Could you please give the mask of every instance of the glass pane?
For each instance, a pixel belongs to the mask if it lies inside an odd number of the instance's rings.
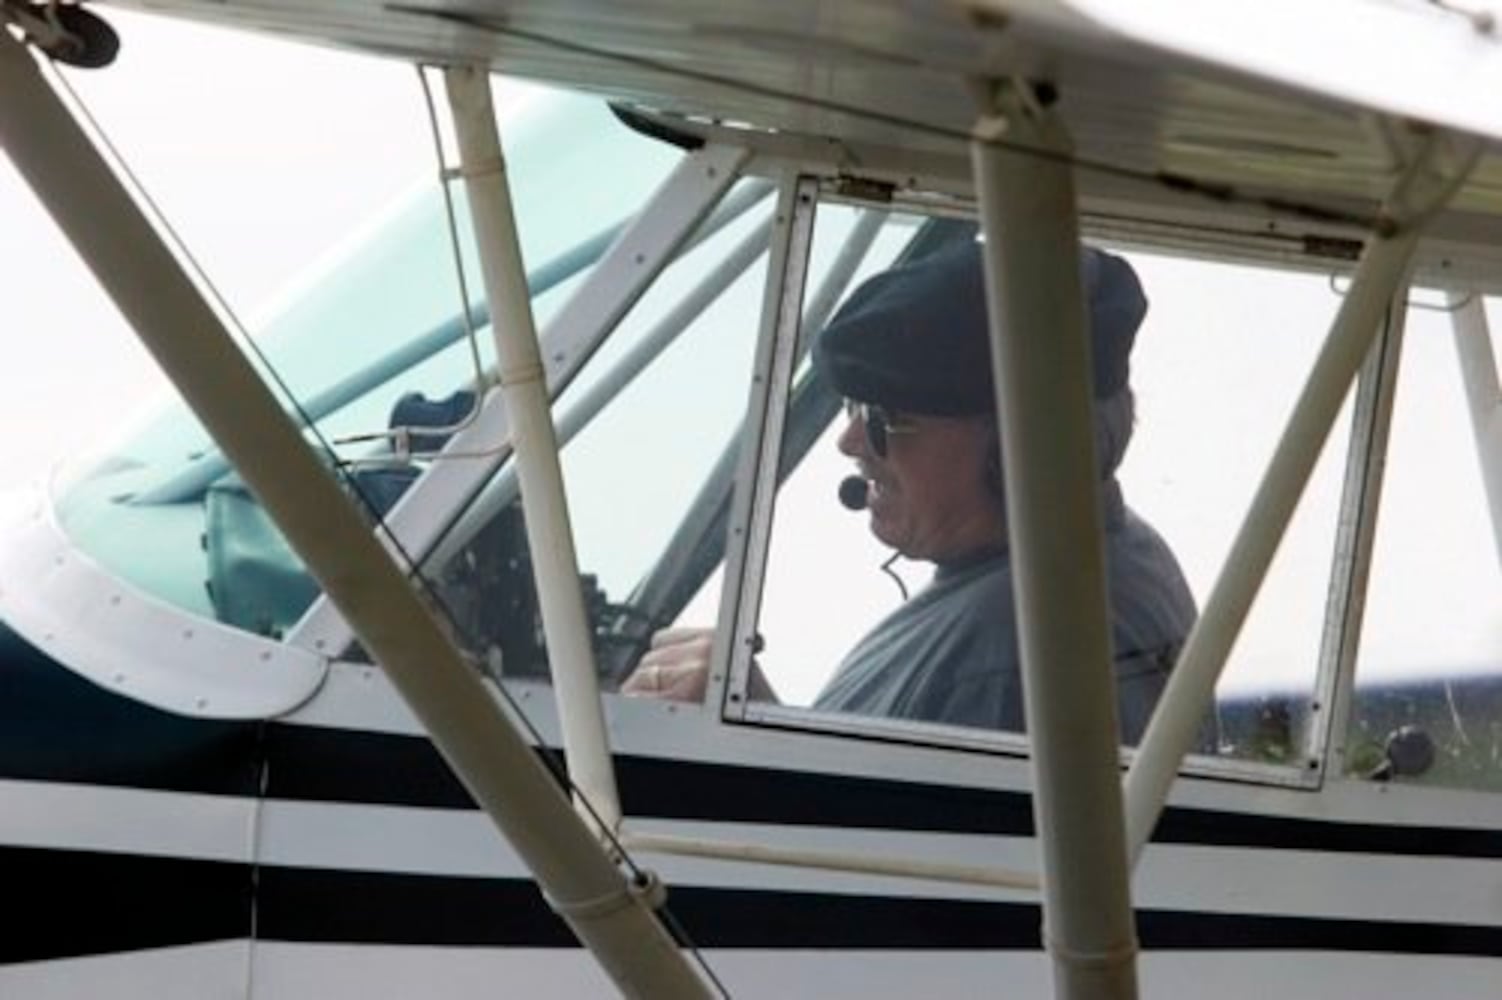
[[[836,416],[839,402],[822,383],[811,381],[812,364],[803,358],[794,382],[823,396],[823,405],[806,405],[800,420],[790,415],[782,462],[795,465],[778,492],[758,629],[765,643],[757,663],[780,703],[811,707],[828,681],[833,668],[874,623],[901,602],[898,582],[878,569],[892,554],[865,528],[864,517],[844,508],[839,498],[841,484],[854,470],[835,445],[844,421]],[[886,222],[840,297],[841,305],[862,282],[890,267],[918,235],[923,218],[896,215]],[[824,204],[819,207],[805,299],[811,298],[829,265],[852,234],[856,212],[848,207]],[[926,577],[920,566],[906,565],[891,568],[907,579],[901,584],[913,590]],[[796,442],[811,437],[812,444],[800,449]]]
[[[298,418],[309,417],[342,462],[355,462],[361,488],[379,510],[388,507],[420,471],[421,463],[393,463],[389,445],[369,440],[394,424],[446,424],[469,412],[463,394],[475,377],[440,192],[430,186],[364,232],[352,235],[346,253],[311,274],[264,325],[250,331],[260,353],[252,362],[295,398]],[[176,401],[97,461],[73,473],[58,504],[62,524],[83,551],[139,588],[189,610],[262,633],[278,634],[299,618],[318,590],[186,407]],[[535,268],[631,215],[682,154],[678,150],[627,130],[596,98],[540,93],[503,129],[524,257]],[[483,302],[483,287],[461,188],[455,185],[457,228],[464,246],[469,295]],[[541,324],[568,294],[566,282],[535,298],[534,309]],[[474,332],[482,366],[491,362],[490,333],[483,324]],[[612,184],[594,184],[598,162],[612,163]]]
[[[1325,276],[1132,254],[1153,304],[1133,356],[1133,380],[1138,395],[1138,427],[1121,476],[1128,500],[1171,541],[1201,607],[1210,594],[1341,301]],[[1341,410],[1217,686],[1218,754],[1267,763],[1302,763],[1319,660],[1353,399],[1351,392]]]
[[[1448,315],[1410,308],[1399,370],[1387,465],[1378,515],[1347,746],[1347,770],[1365,776],[1461,787],[1502,789],[1502,608],[1497,525],[1489,512],[1458,354]],[[1499,399],[1490,401],[1491,448],[1495,451]],[[1488,303],[1493,332],[1502,316],[1495,301]],[[1489,339],[1495,353],[1498,339],[1494,331]]]
[[[1130,382],[1135,394],[1135,427],[1117,474],[1125,502],[1108,536],[1115,570],[1116,644],[1119,652],[1117,674],[1129,735],[1140,730],[1187,630],[1213,582],[1338,303],[1323,279],[1130,254],[1151,305],[1130,355]],[[883,475],[849,453],[872,446],[861,424],[852,430],[830,408],[825,428],[778,494],[759,630],[765,643],[757,662],[781,703],[825,710],[846,708],[851,662],[863,662],[871,646],[903,641],[911,649],[881,671],[865,711],[923,721],[1022,728],[1008,567],[987,634],[1009,633],[971,669],[944,664],[937,675],[963,673],[969,686],[923,697],[881,694],[924,683],[913,663],[931,657],[943,662],[963,622],[935,622],[933,648],[892,634],[894,623],[928,614],[927,606],[949,600],[951,572],[927,558],[901,558],[873,535],[873,514],[845,510],[838,499],[842,480],[860,471],[879,484]],[[1201,747],[1230,755],[1282,763],[1298,753],[1314,684],[1348,417],[1342,416],[1221,683],[1218,732],[1208,720]],[[915,229],[912,221],[867,260],[863,277],[887,268]],[[837,213],[822,207],[815,245],[841,239],[825,222]],[[920,415],[912,415],[914,437],[931,432]],[[945,322],[947,306],[934,311],[934,323]],[[864,436],[864,447],[841,435]]]

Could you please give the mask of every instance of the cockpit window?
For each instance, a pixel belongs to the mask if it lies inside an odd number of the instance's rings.
[[[1344,769],[1358,778],[1502,790],[1502,604],[1502,543],[1501,508],[1489,506],[1485,475],[1496,475],[1499,454],[1496,354],[1502,309],[1478,299],[1436,307],[1434,293],[1414,293],[1419,305],[1410,308],[1399,354],[1385,475],[1379,481],[1369,586],[1362,617]]]
[[[568,506],[599,666],[608,684],[623,675],[645,648],[652,632],[674,620],[691,600],[714,608],[724,533],[766,268],[766,220],[771,206],[764,200],[675,260],[637,304],[554,406]],[[458,518],[426,568],[467,652],[493,672],[508,678],[546,679],[547,665],[515,468],[507,462]],[[708,303],[695,312],[681,307],[701,296]]]
[[[777,494],[765,580],[759,596],[757,674],[774,694],[747,713],[782,725],[799,719],[790,709],[812,710],[804,723],[846,728],[855,717],[1019,733],[1024,727],[1002,497],[1006,485],[991,457],[996,438],[981,403],[990,387],[956,337],[976,252],[972,226],[938,239],[939,224],[911,217],[891,220],[862,265],[824,335],[823,356],[801,366],[792,392],[782,462],[798,462]],[[1095,389],[1119,705],[1124,741],[1135,744],[1218,571],[1338,303],[1323,278],[1160,258],[1104,248],[1094,267],[1118,269],[1101,280],[1100,295],[1126,295],[1132,270],[1148,302],[1134,341],[1097,344]],[[1216,713],[1202,727],[1200,751],[1266,764],[1302,766],[1316,685],[1330,559],[1350,417],[1342,415],[1220,684]],[[820,205],[815,256],[850,237],[842,206]],[[823,380],[821,410],[798,400]]]
[[[287,407],[297,421],[311,420],[321,441],[357,476],[360,490],[377,510],[388,507],[420,470],[419,464],[391,460],[395,446],[378,438],[393,421],[431,424],[464,420],[476,370],[464,323],[442,200],[436,187],[412,199],[252,335],[260,352],[255,364],[288,393]],[[136,587],[180,607],[264,634],[279,634],[297,620],[319,591],[185,406],[175,401],[99,461],[73,476],[60,492],[58,511],[63,527],[86,554]],[[596,257],[575,255],[572,267],[538,268],[567,261],[571,252],[630,217],[679,157],[679,151],[631,132],[597,99],[558,94],[536,96],[503,129],[524,257],[540,281],[533,307],[542,324]],[[471,297],[481,302],[483,287],[460,185],[455,187],[456,213]],[[491,364],[491,339],[482,313],[475,314],[480,365]],[[598,182],[601,162],[611,163],[610,183]]]

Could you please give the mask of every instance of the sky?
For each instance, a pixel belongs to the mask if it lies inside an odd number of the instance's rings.
[[[293,279],[335,249],[364,223],[436,170],[416,72],[407,65],[111,9],[107,16],[123,38],[118,62],[104,71],[67,71],[66,79],[237,313],[248,318],[267,308]],[[8,429],[6,460],[0,464],[0,489],[31,481],[57,459],[87,448],[141,407],[161,383],[153,364],[4,155],[0,155],[0,299],[11,360],[0,368],[0,425]]]

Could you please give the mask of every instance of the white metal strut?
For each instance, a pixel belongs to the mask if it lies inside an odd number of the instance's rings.
[[[1453,335],[1466,394],[1470,418],[1499,561],[1502,561],[1502,392],[1483,299],[1477,293],[1466,296],[1451,294],[1450,302]]]
[[[1032,743],[1033,811],[1040,851],[1044,909],[1044,942],[1052,961],[1055,995],[1066,1000],[1129,1000],[1136,996],[1136,940],[1132,919],[1117,757],[1117,732],[1091,391],[1091,365],[1080,268],[1080,239],[1068,137],[1057,117],[1031,100],[1031,94],[1007,85],[990,93],[970,149],[985,238],[986,282],[1009,533],[1027,726]],[[1006,146],[989,141],[1005,135]]]
[[[612,831],[620,825],[620,807],[603,715],[594,656],[545,377],[507,179],[488,73],[476,66],[447,68],[444,75],[492,321],[500,385],[507,413],[541,618],[569,772],[579,795],[588,801],[595,817]]]

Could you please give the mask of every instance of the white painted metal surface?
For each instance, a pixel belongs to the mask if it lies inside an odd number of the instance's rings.
[[[170,14],[441,63],[484,58],[504,72],[596,91],[667,112],[728,123],[749,142],[775,148],[804,136],[850,173],[886,175],[897,181],[926,173],[965,179],[970,106],[963,79],[970,77],[1048,79],[1061,95],[1059,110],[1075,139],[1081,204],[1117,229],[1146,233],[1173,219],[1197,224],[1158,236],[1229,258],[1262,251],[1324,264],[1333,248],[1304,243],[1307,233],[1355,240],[1402,164],[1391,136],[1393,119],[1410,118],[1497,138],[1502,46],[1460,13],[1418,0],[1326,0],[1312,9],[1300,3],[1197,5],[1060,0],[989,0],[917,5],[886,0],[777,0],[735,5],[679,0],[539,4],[516,0],[390,4],[369,0],[281,5],[170,0],[148,6]],[[1492,154],[1418,250],[1419,278],[1496,289],[1502,273],[1496,217],[1502,198],[1502,159]],[[1236,238],[1227,238],[1226,219],[1234,217]]]
[[[36,781],[0,780],[0,842],[37,848],[119,853],[155,857],[187,857],[249,864],[257,857],[256,826],[263,803],[250,798]]]
[[[577,1000],[612,1000],[619,995],[575,953],[553,949],[520,949],[510,954],[470,948],[413,947],[398,954],[357,945],[336,946],[273,942],[257,945],[248,963],[249,946],[237,942],[149,952],[81,962],[71,985],[60,987],[46,965],[0,970],[0,989],[33,1000],[63,1000],[102,995],[125,999],[201,1000],[221,983],[225,994],[264,1000],[322,1000],[350,995],[367,1000],[409,1000],[441,983],[448,997],[494,997],[500,982],[517,995],[555,995]],[[1387,1000],[1419,995],[1440,1000],[1470,1000],[1491,995],[1496,981],[1490,963],[1373,955],[1363,957],[1358,971],[1340,959],[1271,951],[1256,959],[1211,951],[1166,958],[1149,955],[1143,961],[1146,990],[1161,996],[1196,996],[1207,982],[1227,984],[1216,993],[1230,1000],[1257,1000],[1271,991],[1290,997],[1308,989]],[[736,996],[760,996],[766,991],[790,999],[932,996],[936,983],[972,984],[975,990],[993,989],[1000,982],[1021,996],[1047,996],[1047,970],[1031,955],[1001,956],[965,950],[936,955],[919,952],[775,954],[753,949],[707,952],[707,959],[722,971]],[[139,991],[123,992],[120,983],[144,984]],[[250,965],[251,991],[239,991]]]
[[[252,997],[252,943],[243,940],[201,944],[71,960],[66,963],[41,962],[0,967],[0,995],[37,1000],[76,1000],[80,997],[108,996],[122,1000],[202,1000],[206,997]]]
[[[262,718],[288,712],[309,698],[323,681],[327,661],[315,654],[197,616],[145,594],[109,572],[76,548],[58,525],[48,496],[37,486],[17,515],[0,528],[0,614],[7,624],[38,646],[102,687],[167,711],[208,718]]]
[[[1270,87],[1303,89],[1310,97],[1336,100],[1493,139],[1502,139],[1502,38],[1498,32],[1502,6],[1491,0],[1445,3],[1416,0],[1325,0],[1315,5],[1295,0],[1261,0],[1253,5],[1233,0],[1199,1],[1191,9],[1174,0],[1141,0],[1127,5],[1104,0],[1067,0],[1059,4],[1091,19],[1100,30],[1182,60],[1212,66],[1225,73],[1251,77]],[[984,0],[973,5],[1001,9],[1013,4]]]

